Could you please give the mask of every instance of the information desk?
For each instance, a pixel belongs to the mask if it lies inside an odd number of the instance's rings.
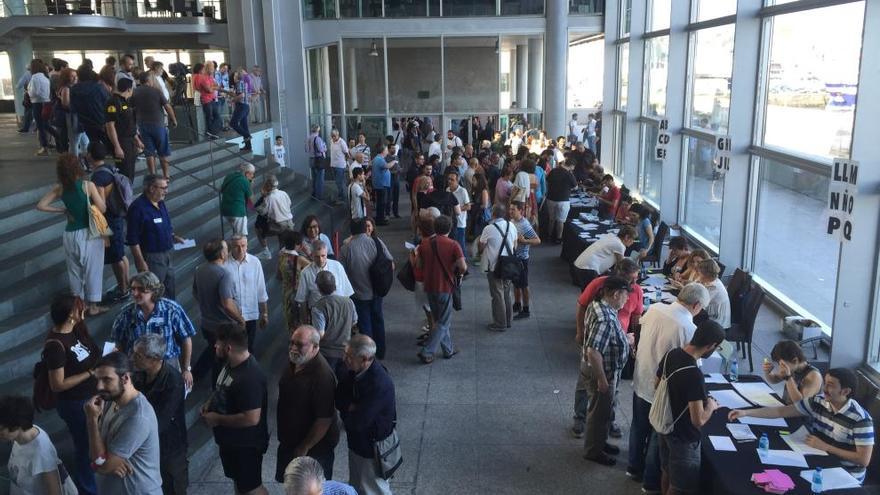
[[[569,220],[564,224],[561,257],[569,263],[573,263],[578,256],[588,247],[600,237],[610,233],[615,233],[619,230],[619,226],[610,221],[586,220],[587,214],[582,216],[569,218]]]
[[[832,455],[823,456],[813,455],[805,455],[808,468],[762,464],[757,453],[758,440],[739,442],[733,441],[736,452],[715,450],[708,436],[725,436],[733,439],[727,427],[729,409],[721,406],[702,429],[702,467],[701,480],[704,490],[715,495],[724,495],[763,494],[767,492],[751,481],[752,474],[762,472],[767,469],[777,469],[787,474],[795,484],[795,488],[785,493],[790,495],[811,494],[810,484],[800,476],[801,471],[817,467],[830,468],[842,466],[839,459]],[[804,418],[786,418],[787,428],[756,425],[749,425],[755,436],[759,439],[763,433],[767,433],[771,450],[792,450],[780,435],[781,431],[794,432],[804,424]],[[730,383],[706,383],[709,396],[713,391],[726,390],[734,390]],[[833,494],[867,494],[863,487],[821,492]],[[740,382],[762,382],[761,377],[746,375],[740,377]]]
[[[583,191],[577,189],[572,191],[570,198],[570,209],[568,215],[568,220],[577,217],[582,213],[589,213],[593,210],[598,208],[599,203],[597,199]]]

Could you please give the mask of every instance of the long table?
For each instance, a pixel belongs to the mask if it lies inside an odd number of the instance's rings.
[[[716,451],[708,436],[727,436],[732,438],[726,426],[729,409],[723,406],[715,412],[709,421],[702,429],[702,464],[701,483],[706,491],[715,495],[725,495],[762,494],[766,492],[751,481],[752,474],[762,472],[767,469],[777,469],[787,474],[795,484],[795,489],[785,493],[794,495],[811,493],[810,484],[800,476],[800,471],[817,467],[825,468],[842,467],[839,459],[832,455],[823,456],[809,455],[805,456],[809,468],[782,466],[763,464],[757,456],[757,440],[738,443],[734,440],[735,451]],[[781,431],[795,432],[805,421],[801,418],[786,418],[786,428],[757,425],[749,425],[752,431],[759,440],[763,433],[767,433],[771,450],[792,450],[780,435]],[[710,395],[714,391],[735,389],[730,383],[719,384],[710,382],[706,387]],[[829,491],[834,494],[866,494],[863,487]],[[739,377],[739,382],[762,382],[759,376],[744,375]]]
[[[572,191],[570,198],[570,207],[568,217],[570,219],[577,217],[582,213],[589,213],[593,210],[598,208],[599,202],[595,197],[579,189],[577,189]]]
[[[573,263],[578,256],[588,247],[600,237],[609,233],[616,233],[619,227],[609,220],[601,221],[596,218],[584,213],[576,217],[570,217],[568,221],[564,224],[563,232],[561,257],[569,263]]]

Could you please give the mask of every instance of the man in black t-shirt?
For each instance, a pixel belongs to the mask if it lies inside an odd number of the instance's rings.
[[[105,118],[105,131],[112,146],[113,155],[117,160],[117,167],[134,184],[135,166],[138,150],[143,148],[143,144],[137,134],[134,110],[128,101],[132,94],[133,81],[122,77],[117,83],[117,87],[106,103]]]
[[[658,380],[666,376],[668,397],[675,423],[673,430],[669,435],[658,434],[660,449],[662,476],[661,484],[663,493],[696,493],[699,489],[701,457],[700,452],[701,427],[707,423],[718,406],[717,402],[707,395],[703,374],[697,366],[697,359],[710,356],[724,339],[725,334],[723,328],[714,321],[706,320],[698,326],[690,342],[682,348],[677,348],[669,351],[659,365],[657,372]]]
[[[92,172],[91,179],[108,205],[105,212],[105,217],[113,234],[109,239],[109,243],[105,248],[104,264],[112,267],[117,283],[116,288],[106,294],[105,299],[111,302],[119,301],[129,295],[128,282],[129,264],[124,247],[126,218],[125,211],[114,211],[109,202],[116,186],[114,175],[117,171],[112,165],[105,162],[107,150],[104,144],[99,141],[94,141],[89,144],[86,157]]]
[[[202,406],[201,415],[206,424],[212,428],[225,475],[233,480],[237,493],[268,493],[261,482],[262,458],[268,447],[267,408],[268,404],[267,380],[257,361],[248,351],[248,336],[242,325],[227,323],[217,327],[215,350],[218,358],[225,361],[225,365],[217,379],[215,391],[210,400]]]
[[[577,182],[571,171],[573,167],[573,161],[567,159],[566,162],[556,167],[546,177],[547,189],[546,205],[548,212],[550,237],[557,244],[561,243],[562,230],[570,209],[570,199],[571,191],[577,186]]]
[[[450,192],[444,187],[435,184],[434,190],[426,196],[424,201],[418,206],[422,208],[436,207],[442,214],[448,216],[452,221],[454,226],[461,211],[459,203],[454,194]],[[457,173],[451,169],[446,171],[446,175]]]

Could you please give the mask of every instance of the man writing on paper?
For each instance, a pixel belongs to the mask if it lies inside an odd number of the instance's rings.
[[[823,393],[785,406],[750,409],[738,409],[730,411],[728,417],[730,421],[743,417],[775,418],[804,416],[810,419],[807,423],[811,433],[806,440],[808,446],[825,451],[839,458],[844,468],[860,482],[864,481],[866,470],[871,458],[874,441],[874,432],[872,419],[869,413],[851,397],[857,387],[857,377],[853,371],[843,368],[835,368],[826,372]]]

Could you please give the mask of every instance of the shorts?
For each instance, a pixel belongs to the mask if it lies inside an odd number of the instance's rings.
[[[548,216],[551,221],[560,222],[566,222],[570,209],[570,201],[559,201],[559,202],[547,199],[545,203],[548,212]]]
[[[524,259],[519,259],[522,267],[520,273],[520,277],[512,282],[516,289],[523,289],[528,288],[529,260],[528,258]]]
[[[669,480],[670,487],[681,493],[698,493],[700,483],[701,453],[700,441],[690,442],[681,440],[674,436],[657,434],[660,452],[661,468],[666,474]]]
[[[145,124],[140,124],[138,127],[140,138],[144,145],[144,155],[147,157],[153,157],[158,156],[163,158],[171,155],[170,145],[167,128],[163,125]]]
[[[238,493],[247,493],[261,486],[262,484],[262,462],[265,449],[261,449],[254,447],[229,447],[221,446],[219,449],[219,454],[225,476],[233,481]]]
[[[105,248],[104,261],[105,265],[113,264],[122,260],[125,255],[125,229],[126,219],[122,217],[105,216],[108,224],[113,233],[109,238],[109,245]]]
[[[229,224],[233,231],[233,235],[241,235],[246,237],[248,234],[248,216],[240,217],[232,217],[226,216],[224,217]]]

